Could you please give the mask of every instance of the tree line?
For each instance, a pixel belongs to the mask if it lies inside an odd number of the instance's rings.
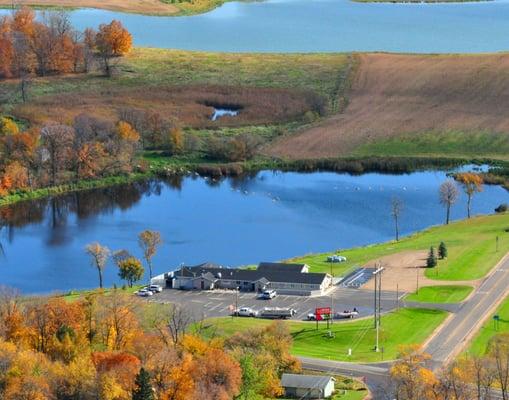
[[[33,189],[106,176],[130,173],[136,166],[136,157],[140,139],[139,135],[129,124],[122,121],[115,123],[97,119],[83,114],[76,117],[71,125],[56,123],[49,123],[40,128],[32,128],[22,131],[17,125],[7,118],[0,118],[0,196],[19,190]]]
[[[277,397],[282,394],[280,377],[283,372],[298,372],[301,364],[288,352],[293,341],[285,324],[275,324],[235,335],[225,339],[190,313],[186,308],[172,305],[152,305],[120,290],[113,290],[105,295],[95,291],[72,301],[58,297],[29,299],[20,297],[15,291],[7,288],[0,288],[0,397],[4,400],[169,400],[224,400],[233,399],[252,400]]]
[[[88,28],[83,32],[79,32],[72,27],[68,14],[64,12],[42,13],[40,18],[36,18],[34,11],[26,6],[14,12],[12,16],[5,16],[0,19],[0,78],[22,78],[22,84],[33,74],[44,76],[51,74],[74,73],[86,73],[92,68],[95,62],[99,61],[107,76],[111,74],[111,59],[126,54],[132,48],[132,37],[119,21],[113,21],[109,24],[100,25],[98,31]],[[22,96],[24,101],[26,92],[22,86]]]
[[[400,358],[392,366],[390,370],[390,386],[386,391],[386,399],[407,400],[485,400],[498,398],[509,399],[509,334],[501,333],[494,336],[490,341],[484,354],[463,356],[437,371],[433,371],[426,366],[431,357],[422,351],[417,345],[405,346],[401,349]]]

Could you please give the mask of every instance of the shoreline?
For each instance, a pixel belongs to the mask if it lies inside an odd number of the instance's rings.
[[[83,191],[111,187],[154,178],[170,178],[176,176],[184,176],[190,173],[196,173],[203,177],[218,179],[238,176],[263,170],[276,170],[301,173],[326,172],[346,173],[353,175],[359,175],[369,173],[394,174],[406,174],[414,172],[429,170],[446,170],[468,164],[478,165],[482,164],[495,165],[497,160],[475,160],[460,158],[430,158],[412,157],[408,158],[394,157],[366,157],[358,158],[317,159],[301,160],[254,160],[242,162],[220,163],[200,163],[171,161],[164,165],[158,167],[150,166],[147,172],[137,172],[121,176],[112,176],[76,182],[32,190],[21,190],[0,198],[0,207],[5,207],[21,202],[41,199]],[[502,182],[493,182],[503,186]]]
[[[107,0],[103,1],[91,0],[80,0],[76,1],[70,0],[18,0],[14,8],[26,6],[39,11],[55,11],[62,10],[71,12],[85,9],[98,10],[130,14],[160,17],[180,17],[204,14],[213,10],[221,6],[225,3],[233,1],[250,1],[248,0],[207,0],[203,7],[199,6],[195,8],[186,6],[194,3],[183,1],[179,3],[171,3],[170,1],[158,0],[142,0],[140,4],[133,4],[138,2],[127,0],[126,4],[120,0]],[[0,0],[0,10],[13,10],[12,1],[8,0]]]

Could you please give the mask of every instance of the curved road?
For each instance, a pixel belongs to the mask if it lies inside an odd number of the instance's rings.
[[[424,347],[424,351],[431,355],[431,367],[436,370],[449,362],[464,349],[468,342],[504,299],[508,292],[509,284],[509,252],[502,259],[467,300],[462,303],[458,310],[451,315]],[[390,398],[389,380],[388,378],[390,363],[358,364],[317,359],[305,357],[299,357],[304,368],[325,372],[363,378],[373,395],[373,399],[383,399]]]

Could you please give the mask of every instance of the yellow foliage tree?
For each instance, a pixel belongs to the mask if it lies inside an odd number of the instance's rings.
[[[19,128],[17,124],[11,119],[6,117],[2,117],[1,119],[0,117],[0,134],[3,135],[14,135],[19,133]]]
[[[120,139],[130,142],[135,143],[139,141],[140,139],[140,134],[128,123],[124,121],[119,121],[117,124],[117,133]]]

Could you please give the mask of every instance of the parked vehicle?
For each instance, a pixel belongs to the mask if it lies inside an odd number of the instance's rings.
[[[260,298],[269,300],[274,298],[278,295],[277,294],[276,290],[272,289],[273,290],[266,290],[261,294]]]
[[[136,292],[136,293],[138,296],[143,297],[148,297],[153,295],[154,293],[150,290],[147,288],[143,288]]]
[[[315,321],[316,319],[316,315],[314,313],[311,313],[307,314],[307,320],[311,321]]]
[[[340,262],[346,262],[347,260],[347,258],[343,256],[339,255],[332,255],[327,257],[327,262],[337,263]]]
[[[234,309],[233,315],[237,316],[250,317],[256,317],[258,316],[258,312],[249,307],[240,307],[239,309],[235,310]]]
[[[354,318],[358,316],[359,314],[359,313],[355,307],[353,310],[345,310],[342,312],[338,312],[335,314],[335,318],[340,319]]]
[[[162,292],[163,288],[161,287],[163,286],[157,285],[153,284],[155,285],[151,285],[147,288],[154,293],[158,293]]]
[[[260,318],[275,319],[285,319],[293,317],[296,313],[296,310],[289,308],[269,307],[265,307],[259,314]]]

